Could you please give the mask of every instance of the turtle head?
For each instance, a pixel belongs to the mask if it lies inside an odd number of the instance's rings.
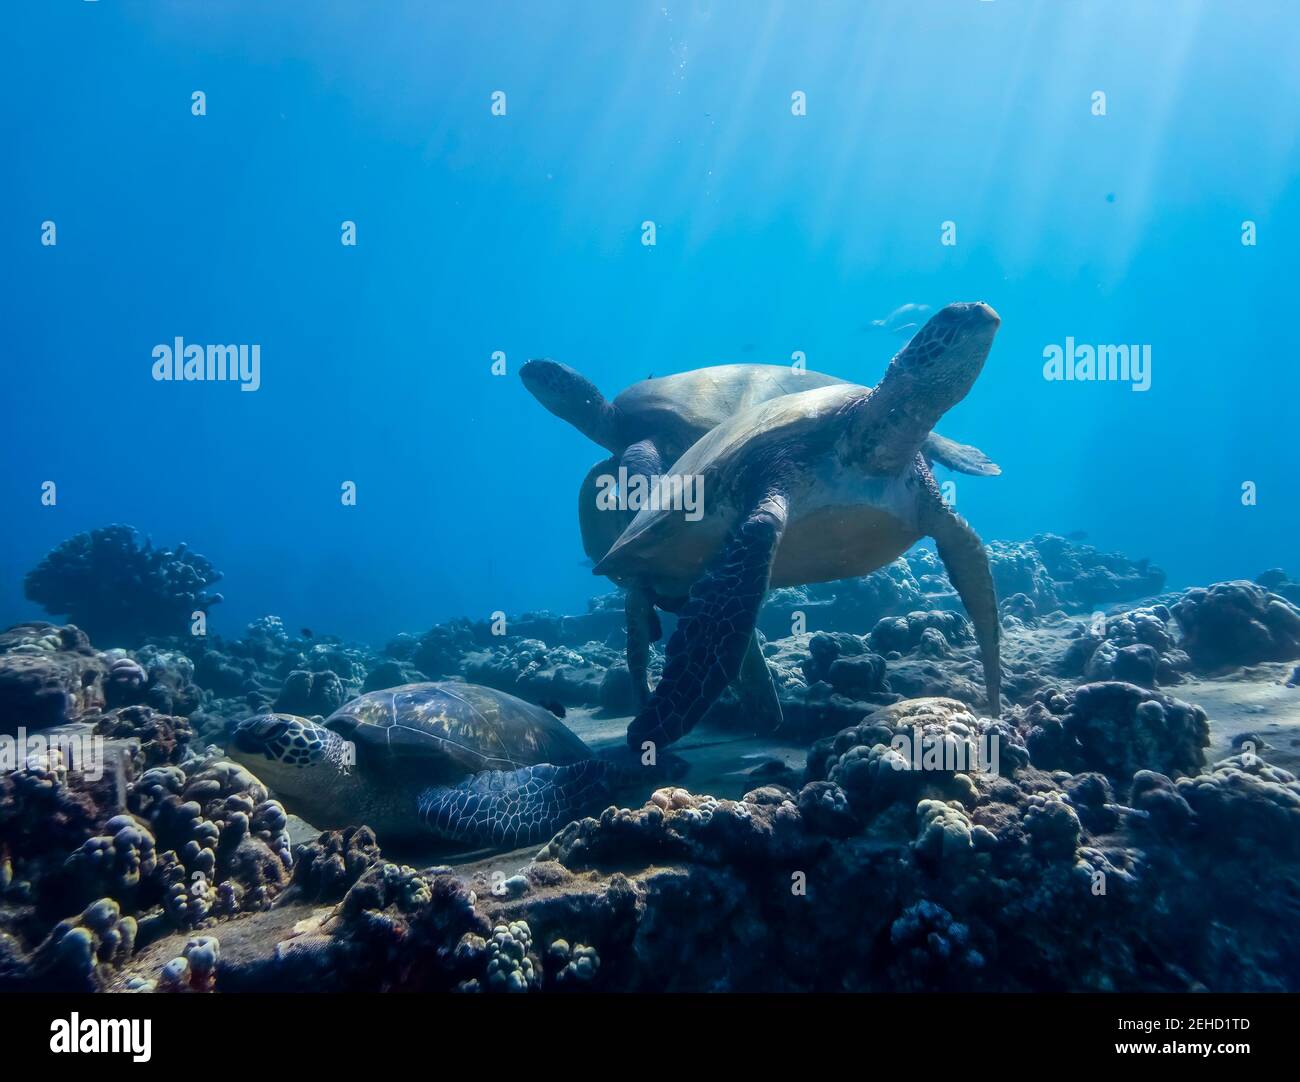
[[[941,416],[965,397],[982,370],[1001,320],[995,311],[983,302],[949,304],[934,315],[891,361],[879,385],[862,403],[855,441],[858,455],[865,454],[866,468],[872,473],[894,473],[909,465]]]
[[[990,306],[983,302],[949,304],[935,314],[909,342],[890,364],[890,373],[896,368],[913,378],[920,387],[928,388],[935,409],[941,414],[965,397],[981,371],[1000,323],[1000,318]]]
[[[526,361],[520,369],[520,378],[531,394],[550,412],[571,424],[595,442],[613,451],[620,450],[615,444],[614,409],[592,383],[571,367],[548,359],[537,359]]]
[[[245,766],[270,787],[277,797],[304,797],[320,791],[321,787],[345,771],[352,760],[348,743],[338,734],[312,721],[295,715],[270,713],[255,715],[240,722],[232,729],[226,750],[231,758]]]

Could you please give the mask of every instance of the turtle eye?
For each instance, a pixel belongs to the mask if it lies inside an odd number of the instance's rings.
[[[237,746],[249,752],[264,752],[268,744],[277,740],[285,733],[287,726],[285,722],[275,718],[252,717],[238,723],[232,734],[233,740]]]
[[[283,737],[289,727],[285,721],[272,717],[253,717],[238,724],[235,735],[256,742],[273,742]]]
[[[268,725],[260,734],[267,742],[272,742],[277,740],[284,736],[288,730],[288,723],[280,720],[275,720]]]

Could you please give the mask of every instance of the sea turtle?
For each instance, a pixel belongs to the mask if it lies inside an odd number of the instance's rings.
[[[347,703],[321,723],[288,714],[260,714],[244,720],[234,728],[227,752],[246,766],[314,826],[327,830],[366,823],[384,840],[432,834],[461,847],[515,847],[543,843],[568,821],[607,806],[618,766],[600,759],[551,712],[501,691],[464,683],[428,682],[369,692]]]
[[[781,396],[829,386],[850,386],[846,381],[825,374],[782,365],[736,364],[713,366],[635,383],[608,402],[588,379],[568,366],[545,358],[526,362],[519,372],[524,385],[544,406],[614,454],[591,468],[579,489],[578,514],[584,552],[593,563],[600,561],[632,519],[632,514],[600,510],[598,497],[602,484],[619,477],[654,478],[717,424],[747,409]],[[626,590],[627,660],[637,705],[643,707],[650,693],[647,675],[650,644],[662,637],[653,596],[632,582]],[[752,637],[737,687],[750,713],[767,729],[780,720],[780,712],[758,641]],[[1001,469],[979,450],[928,432],[920,449],[927,459],[964,473],[987,476],[999,474]]]
[[[892,361],[876,389],[838,383],[772,399],[720,423],[683,454],[668,473],[702,484],[704,516],[691,522],[679,508],[642,509],[594,571],[651,590],[657,597],[685,599],[676,629],[667,646],[664,673],[651,698],[630,724],[627,743],[667,745],[689,731],[740,670],[749,647],[759,607],[769,587],[807,584],[866,574],[896,559],[921,537],[931,536],[977,632],[990,711],[999,712],[998,612],[988,557],[978,536],[942,499],[920,447],[940,417],[964,397],[982,369],[1000,320],[986,303],[951,304],[937,313]]]
[[[735,364],[711,366],[663,377],[651,378],[632,384],[609,402],[589,380],[571,367],[549,359],[533,359],[521,366],[520,376],[526,388],[547,409],[613,453],[613,458],[599,463],[592,469],[607,470],[627,467],[629,474],[657,475],[715,425],[741,411],[780,396],[832,385],[846,385],[847,380],[789,365]],[[959,472],[985,476],[999,474],[1000,468],[977,449],[930,432],[920,448],[927,457]]]

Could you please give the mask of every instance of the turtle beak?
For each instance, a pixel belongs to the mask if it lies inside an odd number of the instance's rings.
[[[562,382],[565,367],[549,359],[530,359],[519,368],[519,376],[524,384],[535,396],[540,397],[553,390]]]
[[[989,304],[982,302],[976,302],[973,306],[977,313],[993,325],[995,330],[1000,324],[1000,316]]]

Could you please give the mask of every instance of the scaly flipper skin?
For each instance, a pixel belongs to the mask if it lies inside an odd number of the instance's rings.
[[[979,645],[985,679],[988,708],[993,717],[1000,717],[1000,625],[996,594],[987,552],[981,540],[969,524],[943,502],[932,480],[921,515],[923,528],[934,540],[949,577],[971,619]]]
[[[664,673],[649,702],[628,727],[627,744],[637,750],[647,741],[664,748],[691,730],[738,673],[752,639],[756,619],[769,582],[772,561],[786,524],[789,509],[783,493],[771,490],[734,529],[707,572],[691,588],[688,601],[667,646]]]
[[[736,687],[742,709],[756,732],[765,733],[775,732],[783,720],[783,713],[773,680],[755,628],[751,633],[749,645],[742,661]]]
[[[569,822],[607,806],[617,768],[599,760],[586,760],[568,765],[539,764],[512,771],[484,771],[454,787],[431,787],[418,798],[418,816],[436,835],[469,846],[516,848],[544,843]]]

